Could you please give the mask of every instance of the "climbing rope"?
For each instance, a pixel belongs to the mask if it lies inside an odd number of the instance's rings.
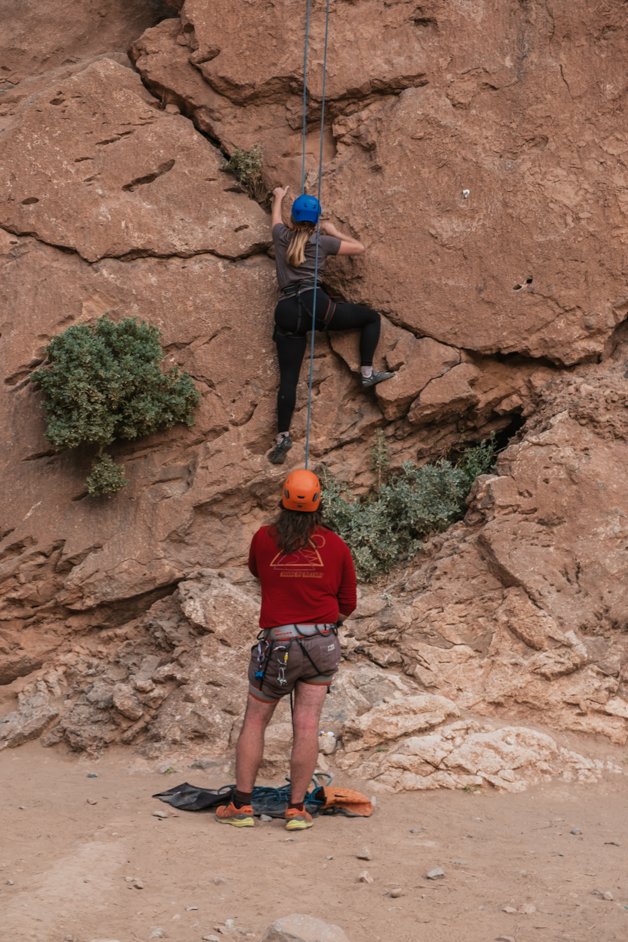
[[[304,55],[303,62],[303,85],[302,108],[302,120],[301,143],[302,152],[301,167],[301,182],[300,193],[305,192],[306,165],[307,120],[308,102],[307,82],[308,78],[309,30],[310,32],[311,6],[311,0],[306,0],[305,27]]]
[[[309,468],[310,435],[311,429],[312,405],[313,369],[314,356],[319,259],[320,217],[316,226],[316,232],[313,299],[312,304],[312,319],[309,364],[305,454],[305,469]],[[324,129],[326,96],[327,61],[328,51],[330,0],[326,0],[325,11],[325,23],[321,99],[321,110],[319,136],[319,153],[317,187],[317,197],[320,205],[322,186]],[[310,15],[311,0],[306,1],[306,26],[304,50],[304,78],[302,140],[302,181],[301,192],[305,192],[305,162],[307,119],[307,73],[309,48]]]

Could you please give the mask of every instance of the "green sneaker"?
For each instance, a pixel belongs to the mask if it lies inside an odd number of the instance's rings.
[[[290,831],[295,830],[302,830],[310,828],[313,826],[313,818],[305,809],[301,810],[294,808],[292,809],[287,809],[284,815],[286,821],[285,828]]]
[[[244,805],[238,808],[231,802],[227,805],[218,807],[215,814],[216,819],[221,823],[226,823],[236,827],[254,827],[253,807],[249,805]]]

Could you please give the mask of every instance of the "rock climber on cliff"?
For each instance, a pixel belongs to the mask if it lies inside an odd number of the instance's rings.
[[[270,463],[282,464],[292,444],[289,428],[296,401],[296,389],[307,342],[307,333],[312,325],[317,229],[321,208],[318,198],[303,193],[293,202],[290,228],[283,223],[282,204],[289,187],[276,187],[273,193],[271,226],[276,258],[276,269],[280,296],[276,306],[274,339],[277,347],[280,375],[277,405],[277,435],[275,444],[268,456]],[[360,329],[361,386],[368,388],[393,377],[393,372],[373,370],[373,359],[379,338],[381,319],[379,313],[363,305],[334,301],[317,285],[315,330],[337,330]],[[322,272],[328,255],[358,255],[364,252],[364,245],[356,239],[339,231],[333,224],[323,221],[318,238],[318,272]]]
[[[236,750],[236,788],[229,804],[218,809],[216,815],[218,821],[240,827],[253,826],[252,792],[263,755],[265,730],[280,699],[294,690],[293,737],[290,766],[291,799],[285,817],[287,830],[302,830],[312,826],[312,817],[304,807],[304,799],[317,762],[320,713],[333,676],[338,668],[340,656],[337,628],[339,620],[350,615],[356,607],[356,580],[350,549],[338,535],[322,525],[321,486],[318,477],[309,470],[294,470],[283,483],[279,515],[273,524],[261,527],[253,536],[249,556],[249,569],[260,581],[262,594],[258,642],[252,649],[248,673],[249,692],[245,715]]]

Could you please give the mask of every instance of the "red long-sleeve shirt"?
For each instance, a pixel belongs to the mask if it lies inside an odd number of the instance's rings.
[[[316,527],[307,546],[291,554],[285,554],[279,548],[274,538],[272,526],[263,526],[254,534],[249,551],[249,569],[261,582],[262,601],[259,622],[261,629],[296,623],[336,623],[340,615],[349,616],[356,608],[356,580],[353,562],[348,546],[336,533],[324,527]]]

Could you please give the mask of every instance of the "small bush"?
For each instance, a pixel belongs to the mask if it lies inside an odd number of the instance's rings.
[[[408,462],[373,493],[364,499],[353,501],[347,498],[341,485],[323,471],[326,521],[351,547],[359,579],[367,582],[388,571],[396,564],[409,559],[420,549],[422,539],[432,533],[441,531],[464,515],[467,496],[476,477],[489,471],[495,460],[496,447],[492,439],[466,450],[455,464],[445,459],[419,467]],[[379,442],[374,453],[374,466],[382,468],[382,443]]]
[[[263,162],[263,156],[261,146],[257,144],[248,150],[236,148],[231,156],[223,165],[224,170],[234,175],[251,197],[256,200],[264,200],[267,195],[267,189],[264,183],[262,172]]]
[[[116,323],[105,315],[94,324],[74,325],[53,339],[47,349],[47,363],[32,374],[31,379],[44,393],[44,408],[47,419],[46,436],[59,450],[87,445],[98,448],[98,458],[88,478],[89,494],[111,494],[123,487],[125,480],[122,471],[108,455],[103,457],[102,450],[117,440],[132,440],[169,428],[180,422],[190,426],[193,422],[193,411],[200,397],[190,376],[175,367],[163,372],[160,367],[163,356],[158,328],[130,317]]]
[[[104,453],[93,463],[91,471],[86,480],[87,491],[92,496],[110,496],[120,490],[128,483],[121,466],[112,459],[110,455]]]
[[[468,483],[469,489],[477,477],[482,474],[485,474],[492,469],[495,463],[497,449],[497,445],[493,436],[483,442],[468,448],[463,452],[455,464],[463,473]]]

